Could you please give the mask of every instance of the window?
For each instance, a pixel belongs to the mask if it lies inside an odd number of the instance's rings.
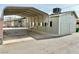
[[[45,28],[47,24],[45,21]]]
[[[32,22],[33,27],[34,26],[34,22]]]
[[[38,26],[40,26],[40,23],[38,23]]]
[[[50,27],[52,27],[52,21],[50,21]]]
[[[44,26],[44,23],[42,21],[42,26]]]
[[[34,26],[36,26],[36,23],[34,21]]]
[[[42,26],[42,22],[40,22],[40,26]]]

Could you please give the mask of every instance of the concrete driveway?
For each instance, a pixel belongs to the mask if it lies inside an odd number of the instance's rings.
[[[72,53],[74,54],[77,53],[75,54],[79,53],[79,33],[74,33],[74,34],[62,37],[54,38],[53,37],[45,39],[46,38],[38,40],[35,38],[36,37],[42,37],[41,36],[45,37],[47,36],[39,35],[36,33],[31,33],[34,35],[35,37],[34,37],[32,36],[27,37],[23,38],[19,38],[20,41],[15,42],[11,43],[8,43],[0,46],[0,53],[5,54],[3,53],[14,54],[72,54]]]

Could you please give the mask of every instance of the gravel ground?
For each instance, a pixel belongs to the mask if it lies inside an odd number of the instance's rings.
[[[78,54],[79,52],[79,33],[74,33],[74,34],[62,37],[54,38],[53,37],[45,39],[41,39],[39,40],[35,38],[36,37],[38,37],[38,38],[42,36],[43,37],[48,37],[44,35],[45,36],[41,35],[37,35],[33,33],[30,34],[34,34],[32,35],[36,36],[34,38],[33,36],[26,37],[22,38],[21,37],[19,38],[15,39],[17,38],[8,38],[10,37],[6,38],[5,36],[4,40],[5,38],[11,40],[9,39],[14,40],[16,40],[17,42],[15,42],[15,41],[12,43],[8,43],[0,46],[0,53],[3,54],[7,53],[8,54]],[[6,42],[7,42],[7,40],[3,41]],[[17,40],[18,39],[19,39],[18,42]]]

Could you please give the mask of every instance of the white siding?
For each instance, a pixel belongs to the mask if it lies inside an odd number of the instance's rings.
[[[62,35],[70,34],[74,32],[75,32],[76,27],[75,29],[76,25],[76,21],[75,17],[70,14],[72,13],[67,14],[69,13],[60,15],[60,19],[59,17],[60,21],[60,25],[58,26],[60,26],[60,30],[59,34]]]
[[[56,16],[52,17],[50,17],[49,26],[49,33],[53,34],[58,35],[59,31],[59,17],[58,16],[54,17]],[[52,21],[52,27],[50,27],[50,21]]]

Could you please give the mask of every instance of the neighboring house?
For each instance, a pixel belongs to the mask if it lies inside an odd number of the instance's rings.
[[[9,19],[5,20],[7,19],[4,20],[4,25],[3,23],[4,27],[24,27],[23,23],[23,19],[21,18],[19,19]]]

